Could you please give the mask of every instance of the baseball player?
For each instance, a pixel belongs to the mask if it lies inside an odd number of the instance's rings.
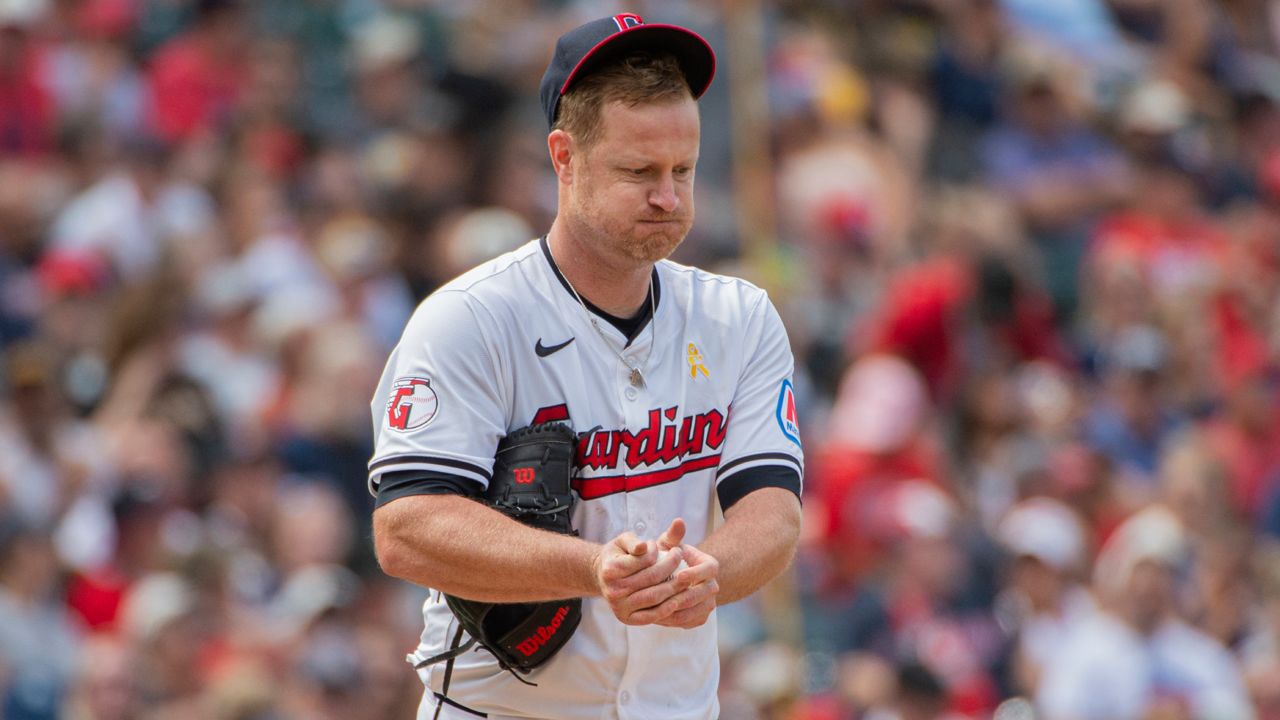
[[[718,716],[715,607],[750,595],[788,565],[799,534],[802,456],[792,384],[793,359],[780,317],[763,291],[744,281],[666,261],[691,228],[700,127],[697,100],[712,82],[715,59],[705,39],[686,29],[625,14],[589,22],[560,37],[539,93],[551,129],[547,141],[558,184],[558,213],[547,235],[454,279],[421,303],[388,361],[372,405],[376,444],[368,485],[377,498],[373,538],[384,571],[432,589],[424,608],[425,629],[411,659],[426,687],[418,718],[706,719]],[[555,422],[572,427],[573,536],[531,528],[478,501],[498,480],[494,449],[518,430]],[[459,651],[459,621],[445,601],[451,596],[492,603],[532,603],[581,598],[581,622],[551,659],[526,674],[513,673],[484,650]],[[558,631],[563,610],[519,645],[531,651]],[[504,484],[532,483],[532,471],[503,469]]]

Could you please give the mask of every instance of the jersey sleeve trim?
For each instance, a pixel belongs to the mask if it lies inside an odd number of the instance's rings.
[[[369,489],[372,494],[377,495],[380,475],[389,472],[416,471],[437,472],[462,477],[487,486],[492,472],[476,464],[456,459],[432,455],[398,455],[380,459],[369,464]]]
[[[378,484],[375,507],[380,507],[398,498],[421,495],[458,495],[475,498],[483,494],[485,488],[476,481],[453,474],[423,471],[397,471],[383,473]]]
[[[754,491],[769,487],[776,487],[790,491],[799,498],[801,494],[801,476],[795,468],[774,464],[776,465],[755,466],[737,473],[732,482],[718,484],[715,489],[723,512]]]
[[[741,457],[720,466],[717,472],[717,483],[743,471],[758,467],[773,466],[783,466],[795,471],[798,475],[802,475],[802,467],[797,459],[791,454],[778,452],[760,453]]]

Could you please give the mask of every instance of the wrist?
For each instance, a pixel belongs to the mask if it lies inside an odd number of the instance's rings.
[[[594,597],[599,597],[604,595],[604,588],[601,579],[601,570],[604,545],[590,544],[591,551],[587,565],[589,574],[587,586],[590,591],[589,596]]]

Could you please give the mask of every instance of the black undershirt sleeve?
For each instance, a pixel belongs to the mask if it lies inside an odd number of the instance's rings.
[[[374,508],[380,507],[395,499],[416,495],[454,494],[472,498],[480,497],[484,492],[481,484],[469,478],[438,472],[414,470],[383,473],[379,481]]]
[[[791,491],[799,498],[801,494],[801,477],[794,467],[780,465],[769,465],[745,469],[717,484],[716,490],[722,510],[726,510],[751,492],[767,487],[778,487]]]
[[[426,471],[387,472],[380,478],[375,507],[379,507],[398,498],[416,495],[452,494],[475,498],[484,494],[481,485],[473,480],[449,474]],[[726,510],[751,492],[766,487],[779,487],[790,491],[800,497],[801,487],[800,477],[794,468],[786,466],[762,466],[741,471],[717,485],[717,492],[722,510]]]

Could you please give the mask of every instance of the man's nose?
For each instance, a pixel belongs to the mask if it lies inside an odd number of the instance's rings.
[[[678,209],[680,200],[676,191],[674,178],[669,172],[662,175],[657,184],[650,192],[649,201],[651,205],[660,209],[666,213],[673,213]]]

